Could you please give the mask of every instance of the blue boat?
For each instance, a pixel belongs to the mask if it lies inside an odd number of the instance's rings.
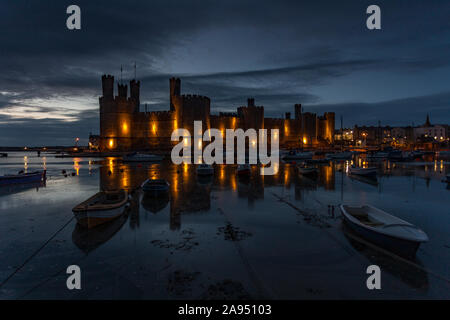
[[[43,171],[38,171],[27,173],[21,173],[14,175],[8,175],[0,176],[0,186],[12,185],[30,183],[46,181],[46,170]]]
[[[142,183],[141,187],[145,194],[145,195],[150,196],[158,197],[167,193],[168,193],[170,184],[165,180],[163,179],[147,179]]]

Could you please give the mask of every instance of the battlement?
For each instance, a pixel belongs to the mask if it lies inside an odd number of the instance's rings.
[[[128,86],[123,84],[118,83],[118,97],[125,98],[127,98],[128,90]]]
[[[102,78],[103,96],[99,98],[100,108],[100,150],[133,150],[137,148],[165,148],[171,146],[170,138],[173,130],[179,128],[184,128],[192,132],[195,121],[201,121],[205,128],[229,128],[246,130],[250,129],[279,129],[279,143],[295,146],[299,145],[300,137],[303,137],[303,144],[306,139],[308,145],[316,143],[318,138],[330,143],[333,141],[334,123],[335,114],[331,112],[324,114],[320,117],[313,113],[304,113],[301,104],[295,104],[295,113],[287,112],[283,118],[264,118],[264,106],[255,106],[255,98],[249,97],[245,106],[239,106],[235,112],[221,112],[217,115],[210,115],[210,109],[211,99],[206,96],[194,94],[187,94],[181,95],[181,79],[174,77],[170,78],[170,111],[148,111],[146,106],[145,112],[140,112],[140,81],[134,79],[129,82],[130,92],[127,84],[117,83],[118,89],[117,96],[114,96],[114,76],[104,74]]]
[[[147,115],[150,119],[163,121],[174,120],[176,119],[176,113],[172,111],[151,111],[153,112],[148,112]]]
[[[210,102],[210,98],[206,96],[199,95],[193,94],[186,94],[181,96],[183,100],[187,100],[192,101],[194,100],[206,102]]]

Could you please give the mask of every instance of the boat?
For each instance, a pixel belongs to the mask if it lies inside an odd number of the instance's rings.
[[[398,160],[403,158],[403,154],[402,150],[390,150],[392,151],[388,152],[388,156],[390,160]]]
[[[107,242],[117,234],[121,229],[126,222],[128,218],[128,214],[121,214],[118,218],[111,221],[103,224],[95,228],[88,229],[79,224],[76,224],[73,232],[72,233],[72,242],[82,251],[86,254],[88,254],[103,244]]]
[[[378,185],[377,175],[351,175],[350,173],[349,177],[350,179],[377,187]]]
[[[4,158],[9,156],[8,155],[7,153],[0,153],[0,158]]]
[[[415,150],[411,152],[411,155],[415,158],[420,158],[424,156],[425,154],[425,153],[419,150]]]
[[[440,151],[439,153],[439,157],[446,158],[450,157],[450,151]]]
[[[352,166],[350,167],[349,168],[349,173],[355,175],[372,176],[377,174],[377,168],[375,167],[370,167],[366,168],[360,167]]]
[[[92,228],[120,217],[124,213],[126,205],[128,204],[128,194],[126,190],[118,190],[116,191],[107,191],[99,192],[85,201],[75,206],[72,210],[79,224],[88,228]]]
[[[403,256],[410,257],[414,256],[420,244],[428,241],[428,236],[419,228],[409,223],[372,206],[368,205],[356,207],[345,205],[340,205],[340,209],[343,215],[345,221],[350,228],[362,237],[372,243]]]
[[[141,203],[143,208],[146,210],[155,214],[162,210],[166,207],[169,202],[169,194],[170,193],[166,192],[157,197],[150,196],[146,193],[143,195]]]
[[[389,160],[397,162],[412,161],[416,158],[415,157],[412,152],[404,152],[400,150],[396,150],[389,152]]]
[[[326,158],[330,159],[343,160],[351,159],[353,155],[352,152],[339,152],[337,153],[332,153],[326,154]]]
[[[330,161],[330,159],[326,158],[322,158],[318,159],[305,159],[306,163],[311,164],[328,164]]]
[[[164,159],[163,158],[163,157],[159,155],[151,154],[145,154],[134,152],[123,156],[123,162],[158,162]]]
[[[290,150],[287,154],[284,155],[282,159],[285,160],[295,160],[312,159],[313,157],[313,152],[298,152]]]
[[[199,164],[196,169],[198,175],[204,175],[202,176],[213,175],[214,173],[214,169],[211,165],[207,164]]]
[[[158,197],[160,196],[168,193],[170,185],[166,180],[162,179],[147,179],[142,183],[141,187],[147,197],[148,196]]]
[[[389,157],[389,153],[385,152],[375,152],[377,153],[372,153],[367,155],[367,159],[385,159]]]
[[[305,164],[301,164],[297,166],[297,167],[299,174],[307,176],[314,175],[315,175],[318,173],[318,169],[314,167],[310,167],[303,165]]]
[[[28,173],[23,173],[23,172],[16,174],[12,174],[1,176],[0,177],[0,186],[12,185],[29,183],[42,182],[46,180],[46,170],[42,171],[36,171]]]
[[[237,174],[240,176],[246,176],[250,175],[251,171],[251,166],[248,164],[239,164],[237,168]]]

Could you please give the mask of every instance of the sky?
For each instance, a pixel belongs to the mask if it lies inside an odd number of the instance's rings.
[[[256,104],[265,106],[265,117],[281,117],[286,112],[293,112],[294,104],[301,103],[307,112],[335,111],[337,122],[342,115],[345,127],[357,125],[421,125],[429,113],[432,123],[450,124],[450,1],[422,1],[412,0],[366,1],[362,0],[268,1],[258,0],[196,1],[144,0],[118,1],[64,1],[15,0],[0,2],[0,146],[72,145],[76,136],[86,145],[89,133],[99,133],[98,99],[101,94],[101,74],[113,74],[118,81],[122,64],[124,82],[134,78],[134,62],[137,66],[137,77],[141,82],[141,104],[147,103],[150,110],[169,110],[169,77],[181,77],[182,93],[200,94],[211,97],[211,112],[235,111],[238,106],[245,105],[248,97],[254,97]],[[81,9],[81,30],[68,30],[66,26],[66,7],[76,3]],[[381,30],[368,30],[366,26],[366,7],[376,3],[381,9]]]

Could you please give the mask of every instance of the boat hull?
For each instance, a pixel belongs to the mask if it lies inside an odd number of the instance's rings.
[[[376,176],[377,174],[377,170],[376,168],[368,169],[361,169],[357,168],[357,169],[350,168],[349,170],[351,175],[369,176]]]
[[[35,183],[44,181],[45,177],[45,173],[41,172],[39,172],[35,174],[24,175],[4,176],[0,177],[0,186],[14,185],[19,184],[31,183]]]
[[[352,221],[343,213],[344,223],[350,228],[357,234],[363,238],[374,244],[387,250],[408,258],[414,257],[421,243],[421,242],[407,240],[379,233],[372,230],[364,227]]]
[[[206,176],[213,175],[214,173],[214,169],[197,169],[197,174],[201,176]]]
[[[124,212],[125,206],[107,210],[90,210],[78,211],[74,212],[75,217],[80,225],[89,229],[116,219],[121,216]]]
[[[168,193],[168,187],[166,188],[147,187],[146,187],[143,187],[143,190],[146,196],[151,197],[158,197],[162,195],[164,195]]]

